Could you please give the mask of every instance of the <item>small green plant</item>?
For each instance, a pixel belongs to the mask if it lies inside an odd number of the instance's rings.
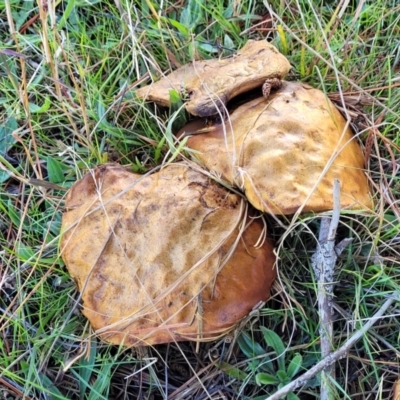
[[[240,348],[249,360],[248,367],[255,377],[256,384],[260,386],[263,385],[271,386],[273,391],[281,388],[292,381],[302,368],[303,364],[303,357],[297,352],[288,363],[286,359],[286,347],[278,334],[264,327],[260,327],[265,342],[267,346],[264,348],[259,344],[255,342],[253,338],[247,333],[243,332],[238,341]],[[300,398],[293,393],[289,393],[286,398],[289,400],[296,400]],[[267,352],[268,348],[272,348],[273,352]]]

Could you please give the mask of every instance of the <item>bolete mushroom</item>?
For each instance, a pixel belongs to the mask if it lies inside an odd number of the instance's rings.
[[[156,82],[137,90],[135,95],[139,98],[153,101],[163,106],[170,106],[170,90],[172,89],[188,97],[185,106],[189,113],[196,116],[206,117],[218,114],[218,110],[222,110],[225,104],[234,97],[240,94],[261,86],[264,97],[268,97],[271,89],[279,87],[281,81],[290,70],[290,65],[287,59],[272,45],[265,41],[257,41],[249,40],[241,50],[233,57],[222,59],[214,59],[202,61],[195,61],[180,68]]]
[[[231,192],[186,164],[173,164],[151,175],[142,176],[129,172],[121,166],[107,165],[98,167],[86,175],[71,188],[66,200],[66,210],[62,223],[64,232],[61,243],[62,256],[71,275],[77,283],[83,302],[83,313],[90,321],[93,328],[103,339],[111,343],[129,345],[146,345],[185,340],[211,340],[229,331],[259,302],[268,299],[271,285],[275,277],[273,246],[268,239],[262,240],[265,233],[262,221],[253,211],[246,216],[247,202],[240,196]]]
[[[305,212],[318,212],[333,209],[333,182],[335,178],[341,181],[341,207],[349,209],[370,209],[372,204],[369,192],[367,179],[364,173],[364,159],[360,146],[343,117],[322,91],[301,83],[284,82],[281,88],[267,99],[261,97],[239,106],[224,123],[210,125],[204,121],[198,120],[181,129],[179,134],[190,135],[186,146],[195,150],[194,156],[205,166],[232,184],[242,189],[250,203],[261,211],[276,214],[294,214],[300,207]]]

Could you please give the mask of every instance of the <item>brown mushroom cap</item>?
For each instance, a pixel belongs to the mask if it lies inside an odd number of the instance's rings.
[[[62,256],[72,277],[76,280],[83,302],[83,312],[99,335],[109,343],[131,345],[155,344],[189,339],[202,340],[215,338],[228,331],[260,301],[265,301],[269,296],[269,291],[276,274],[274,267],[275,258],[271,244],[267,239],[261,247],[254,247],[263,233],[263,224],[259,218],[244,217],[244,211],[247,203],[239,196],[230,192],[201,173],[183,164],[172,164],[159,172],[145,177],[131,173],[120,166],[106,165],[95,169],[72,187],[66,199],[67,212],[63,216]],[[239,234],[242,221],[248,221]]]
[[[367,179],[364,173],[364,158],[359,145],[343,117],[323,92],[301,83],[284,82],[282,88],[267,99],[259,98],[242,105],[233,112],[225,123],[206,127],[202,121],[196,121],[181,130],[185,135],[194,135],[187,140],[187,146],[198,151],[194,154],[210,171],[214,171],[227,181],[241,188],[252,205],[261,211],[277,214],[293,214],[304,204],[303,212],[318,212],[333,209],[333,182],[335,178],[341,181],[341,207],[349,209],[370,209],[372,204],[369,192]],[[196,130],[201,128],[208,133],[197,134]]]
[[[163,106],[170,106],[170,90],[174,88],[179,94],[183,91],[190,97],[185,106],[190,114],[203,117],[214,115],[231,99],[240,94],[262,86],[265,80],[274,78],[283,79],[290,69],[290,65],[287,59],[272,45],[265,41],[257,41],[249,40],[243,48],[233,57],[225,59],[214,59],[203,61],[196,61],[180,68],[161,79],[157,82],[137,90],[136,93],[139,98],[153,101]]]

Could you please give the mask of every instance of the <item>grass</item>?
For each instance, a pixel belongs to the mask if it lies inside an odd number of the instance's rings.
[[[333,1],[272,1],[269,10],[260,2],[227,0],[167,2],[104,0],[42,2],[7,0],[0,4],[0,393],[6,398],[47,399],[159,399],[261,399],[276,391],[277,385],[261,373],[279,376],[278,370],[296,376],[320,360],[318,314],[315,306],[316,288],[309,260],[316,246],[320,215],[301,215],[297,220],[282,220],[284,229],[271,218],[269,227],[278,244],[280,280],[270,301],[237,329],[235,339],[202,344],[197,354],[192,343],[169,344],[146,349],[126,349],[108,345],[93,338],[88,324],[75,305],[77,290],[57,252],[65,193],[90,167],[110,161],[131,165],[134,171],[145,173],[168,157],[168,131],[177,114],[135,101],[134,89],[165,72],[191,60],[230,55],[250,38],[271,40],[289,59],[293,67],[288,79],[306,82],[325,91],[343,109],[342,98],[367,157],[367,168],[376,205],[375,214],[343,213],[337,238],[352,237],[354,241],[339,258],[336,272],[334,346],[339,347],[353,331],[376,312],[389,294],[400,291],[399,153],[400,145],[400,7],[395,0],[351,1],[340,7]],[[399,374],[399,307],[397,303],[386,317],[380,320],[336,367],[337,399],[389,399]],[[320,383],[318,376],[295,393],[301,399],[318,399]],[[275,332],[281,342],[264,341],[265,332]],[[301,359],[298,369],[289,361]]]

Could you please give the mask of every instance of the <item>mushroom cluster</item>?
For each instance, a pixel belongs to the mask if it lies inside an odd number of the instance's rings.
[[[199,117],[181,129],[177,137],[188,136],[187,147],[192,150],[196,164],[184,163],[171,164],[155,173],[141,176],[116,165],[99,166],[74,185],[68,194],[63,219],[62,255],[67,267],[78,286],[83,302],[83,312],[99,335],[110,343],[130,345],[147,345],[184,340],[212,340],[228,332],[258,303],[267,299],[276,274],[273,245],[267,235],[262,213],[287,214],[324,211],[332,208],[333,181],[338,178],[341,183],[341,207],[349,209],[370,209],[372,205],[367,179],[363,171],[363,157],[361,149],[342,115],[322,92],[304,84],[282,81],[290,68],[289,62],[271,45],[264,41],[249,41],[236,56],[220,60],[196,61],[137,91],[138,98],[154,101],[164,106],[169,105],[170,90],[183,91],[189,96],[185,104],[187,112]],[[236,107],[228,114],[237,95],[259,87],[261,96]],[[221,180],[243,192],[244,197],[215,182],[212,176],[219,176]],[[204,119],[217,114],[225,117],[225,121]]]

